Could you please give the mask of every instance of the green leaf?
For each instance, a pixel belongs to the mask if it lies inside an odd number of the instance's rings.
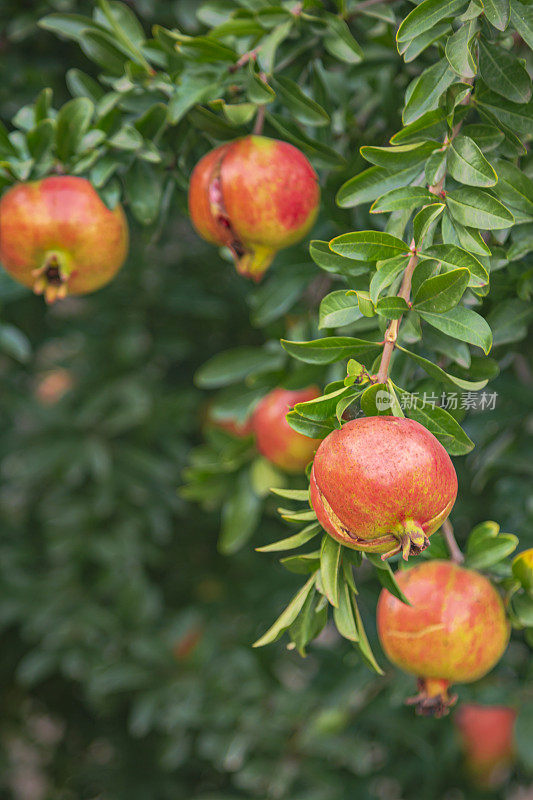
[[[527,71],[521,62],[508,51],[489,42],[483,36],[479,41],[479,67],[481,76],[490,89],[511,101],[520,104],[527,103],[531,97],[531,81]]]
[[[518,539],[515,535],[503,533],[499,533],[496,537],[485,537],[478,540],[468,547],[466,558],[466,566],[473,569],[485,569],[501,561],[513,552],[516,548],[518,544]]]
[[[508,209],[494,197],[481,189],[473,188],[462,188],[446,193],[446,203],[452,215],[460,224],[470,227],[489,230],[509,228],[514,224],[514,217]]]
[[[491,115],[490,121],[494,123],[494,118],[506,126],[504,131],[508,137],[510,132],[514,136],[522,134],[529,135],[533,122],[533,102],[523,103],[516,103],[493,92],[487,90],[482,87],[476,91],[475,98],[475,102],[481,111],[488,111]]]
[[[313,400],[297,403],[294,408],[297,413],[309,419],[320,422],[334,416],[338,400],[345,394],[350,393],[350,387],[343,386],[343,387]]]
[[[341,555],[342,551],[340,543],[336,542],[329,534],[325,534],[322,540],[320,559],[320,571],[322,586],[330,604],[336,608],[339,604],[339,573],[341,561]]]
[[[270,103],[275,99],[276,95],[271,86],[267,83],[253,70],[253,66],[251,65],[247,87],[247,95],[249,100],[256,105],[264,105]]]
[[[508,27],[510,16],[510,0],[483,0],[483,7],[485,16],[491,24],[499,30],[503,31]]]
[[[377,263],[377,269],[374,273],[371,279],[369,292],[370,300],[375,304],[378,300],[381,291],[391,285],[401,272],[405,271],[406,265],[406,261],[403,255]]]
[[[119,77],[124,74],[124,69],[127,58],[125,54],[114,44],[111,36],[97,30],[93,31],[89,30],[82,33],[80,40],[80,46],[84,53],[93,61],[112,75]]]
[[[413,9],[403,21],[399,27],[396,37],[398,43],[404,42],[414,38],[448,17],[452,18],[456,16],[466,3],[466,0],[424,0]]]
[[[352,601],[358,635],[359,636],[358,645],[364,660],[376,673],[380,675],[384,674],[381,668],[375,658],[367,638],[363,623],[355,597],[352,595]]]
[[[503,132],[493,125],[477,123],[465,126],[462,130],[464,136],[467,136],[475,142],[482,151],[486,152],[495,149],[505,138]]]
[[[361,317],[361,313],[358,307],[354,302],[352,297],[346,295],[346,290],[337,290],[326,295],[322,300],[320,304],[319,315],[319,329],[328,328],[339,327],[350,324],[354,322]]]
[[[460,183],[472,186],[485,187],[494,186],[498,179],[496,172],[484,156],[479,148],[473,140],[466,136],[459,136],[451,143],[448,154],[448,169],[451,176]]]
[[[343,580],[340,587],[338,607],[334,607],[333,614],[334,622],[341,636],[353,642],[358,642],[359,636],[352,601],[352,592],[347,582]]]
[[[391,171],[395,170],[408,168],[414,165],[425,161],[437,146],[435,142],[423,142],[421,143],[413,143],[388,147],[364,146],[360,148],[361,155],[368,161],[373,164]]]
[[[0,327],[0,351],[21,363],[26,363],[30,360],[32,348],[29,340],[25,334],[15,326],[8,324],[2,324]]]
[[[287,570],[296,574],[304,574],[315,573],[319,566],[320,562],[319,555],[319,551],[297,555],[287,556],[279,560],[281,564]]]
[[[419,253],[421,262],[427,258],[436,260],[447,272],[454,270],[461,269],[467,269],[470,275],[468,285],[478,287],[486,285],[489,280],[489,276],[483,264],[469,252],[455,245],[447,244],[437,244],[423,250]]]
[[[65,38],[79,41],[83,33],[91,29],[97,30],[100,26],[95,25],[92,20],[88,17],[76,14],[62,14],[59,13],[47,15],[38,21],[39,27]]]
[[[248,471],[241,473],[237,479],[235,491],[224,504],[222,511],[222,520],[221,531],[218,543],[218,550],[225,555],[236,553],[250,537],[259,522],[261,510],[261,501],[252,488]]]
[[[85,97],[80,97],[67,102],[59,111],[56,122],[56,148],[58,157],[62,161],[66,161],[77,152],[83,138],[89,127],[94,111],[94,106],[91,100]]]
[[[306,95],[295,82],[286,77],[280,75],[272,79],[273,85],[278,95],[283,101],[286,106],[297,119],[304,124],[315,126],[320,126],[328,124],[329,120],[329,116],[325,110],[317,103]]]
[[[389,234],[375,231],[358,231],[338,236],[331,240],[330,247],[333,252],[353,259],[375,261],[387,259],[403,253],[408,254],[409,246],[400,239]]]
[[[455,269],[425,280],[419,288],[413,301],[413,305],[417,311],[428,311],[434,313],[443,313],[457,305],[461,299],[469,283],[470,275],[468,269]]]
[[[258,60],[262,70],[268,74],[272,73],[275,63],[277,50],[279,46],[289,35],[293,26],[293,18],[275,27],[268,36],[264,37],[261,43],[261,48],[258,54]]]
[[[383,561],[379,555],[370,553],[365,553],[365,557],[376,569],[377,576],[382,586],[403,603],[409,606],[412,606],[408,599],[402,591],[399,586],[390,565],[387,561]]]
[[[318,522],[314,522],[307,526],[301,531],[299,533],[262,547],[256,548],[257,552],[277,552],[295,549],[305,544],[317,535],[322,529]]]
[[[528,329],[528,324],[533,318],[533,307],[531,303],[517,299],[508,299],[497,304],[488,316],[488,321],[493,331],[494,341],[494,346],[520,341],[526,338]]]
[[[429,360],[417,354],[407,350],[403,346],[397,345],[398,350],[404,353],[408,358],[416,363],[429,375],[448,386],[457,387],[469,391],[475,391],[484,388],[489,380],[484,379],[476,381],[463,379],[450,374],[444,371],[441,367]]]
[[[418,212],[413,221],[413,234],[417,248],[428,246],[433,239],[434,230],[439,217],[445,209],[444,203],[433,203],[426,206]]]
[[[462,306],[459,306],[441,314],[419,311],[420,316],[427,322],[447,335],[480,347],[487,355],[492,345],[492,334],[489,326],[485,319],[475,312]]]
[[[533,51],[533,7],[528,2],[524,3],[517,0],[511,0],[511,20],[513,25],[519,34],[527,44]]]
[[[260,647],[275,641],[286,631],[295,620],[302,609],[309,594],[314,587],[317,577],[315,572],[308,580],[295,596],[294,596],[289,604],[276,621],[262,637],[253,644],[253,647]]]
[[[529,217],[533,216],[533,180],[529,177],[513,163],[501,160],[496,162],[498,173],[498,183],[494,190],[495,192],[502,201],[513,209]]]
[[[475,253],[478,256],[491,256],[491,252],[478,230],[473,228],[469,228],[462,225],[456,220],[446,211],[443,216],[441,226],[442,237],[444,244],[449,245],[459,246],[471,253]]]
[[[349,64],[358,64],[363,58],[363,51],[353,36],[346,22],[335,15],[327,13],[325,17],[329,35],[324,38],[324,45],[327,51],[336,58]]]
[[[326,337],[306,342],[298,342],[281,340],[282,347],[292,356],[307,363],[320,364],[329,364],[350,357],[360,357],[376,355],[381,348],[379,343],[372,342],[350,337]]]
[[[117,149],[128,151],[134,151],[141,148],[143,144],[143,138],[137,129],[130,125],[126,124],[115,133],[108,141],[110,146]]]
[[[456,80],[455,73],[450,67],[445,57],[424,71],[412,84],[406,95],[407,99],[402,116],[404,125],[411,123],[419,118],[426,112],[434,109],[438,106],[441,96],[452,82]],[[424,2],[433,2],[433,0],[424,0]]]
[[[134,215],[141,224],[148,225],[155,221],[159,212],[162,198],[161,174],[148,164],[138,160],[132,166],[125,175],[125,188],[129,204]]]
[[[398,45],[398,50],[403,56],[404,61],[407,63],[414,61],[423,51],[442,37],[450,32],[450,21],[445,21],[432,27],[410,40],[402,43]]]
[[[50,119],[44,119],[28,132],[26,139],[27,145],[31,156],[37,164],[46,158],[51,154],[53,148],[55,137],[55,123]]]
[[[374,316],[376,312],[374,305],[370,297],[368,292],[357,290],[350,290],[347,294],[350,296],[356,296],[359,310],[361,315],[369,318]]]
[[[272,350],[254,347],[238,347],[217,354],[210,359],[196,371],[195,382],[201,388],[215,388],[238,382],[252,374],[259,374],[282,368],[285,359],[283,353],[279,349]]]
[[[292,429],[310,438],[319,439],[325,438],[337,426],[327,421],[322,423],[311,420],[301,416],[295,411],[290,411],[286,416],[286,420]]]
[[[310,242],[309,251],[312,259],[319,267],[327,272],[350,276],[355,276],[366,272],[373,266],[368,262],[362,262],[358,263],[351,259],[341,256],[332,252],[328,242],[314,240]]]
[[[451,36],[447,39],[445,50],[446,57],[452,69],[462,78],[472,78],[476,75],[477,69],[476,62],[472,50],[472,41],[478,29],[478,24],[476,18],[466,22]]]
[[[376,310],[379,315],[388,319],[398,319],[409,310],[409,305],[403,298],[395,296],[390,296],[379,299],[376,306]]]
[[[533,628],[533,598],[527,594],[523,593],[523,594],[514,595],[512,599],[512,608],[515,615],[524,627]]]
[[[288,489],[279,487],[273,487],[270,491],[274,494],[283,498],[298,501],[305,502],[309,502],[309,490]]]
[[[79,97],[88,97],[95,104],[103,97],[104,91],[95,80],[85,73],[78,69],[72,68],[66,73],[66,80],[68,88],[72,95]]]
[[[407,168],[396,171],[390,171],[380,167],[371,167],[350,179],[341,186],[336,196],[336,203],[342,208],[348,208],[372,201],[391,190],[406,186],[420,174],[422,170],[420,164],[416,164]]]
[[[403,390],[395,387],[400,396],[401,405],[406,417],[413,419],[421,424],[434,435],[450,455],[456,456],[465,455],[473,450],[474,444],[449,412],[437,406]]]
[[[440,108],[424,114],[417,120],[405,126],[392,136],[390,140],[391,144],[398,144],[419,141],[427,141],[429,138],[440,142],[446,132],[447,128],[446,116],[443,109]]]
[[[435,196],[424,187],[408,186],[389,191],[377,198],[370,209],[370,213],[387,213],[399,210],[411,210],[434,202]]]

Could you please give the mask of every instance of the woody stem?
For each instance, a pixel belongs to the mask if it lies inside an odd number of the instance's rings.
[[[464,556],[458,545],[454,535],[453,527],[448,518],[442,525],[442,532],[450,554],[451,560],[455,563],[460,565],[465,561]]]

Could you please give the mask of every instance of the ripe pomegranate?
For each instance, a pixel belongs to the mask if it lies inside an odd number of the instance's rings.
[[[419,564],[396,575],[397,582],[411,604],[407,606],[384,589],[381,593],[377,609],[377,628],[383,649],[390,660],[405,671],[418,676],[419,695],[408,702],[417,704],[419,713],[442,716],[457,698],[447,693],[451,682],[468,683],[481,678],[494,667],[506,649],[510,631],[502,600],[494,587],[483,575],[445,560],[435,560]]]
[[[238,273],[258,281],[262,277],[277,251],[301,240],[312,226],[318,212],[320,193],[317,176],[307,158],[295,147],[285,142],[254,135],[242,138],[214,149],[201,159],[192,172],[189,193],[189,207],[191,219],[201,237],[220,246],[227,246],[233,253]]]
[[[413,420],[389,416],[358,418],[346,423],[323,440],[315,456],[310,481],[310,499],[319,521],[328,533],[347,547],[373,553],[381,553],[383,559],[401,551],[406,560],[410,554],[418,554],[429,544],[428,537],[437,530],[448,516],[455,501],[458,487],[456,474],[449,456],[437,439],[425,428]]]
[[[464,704],[458,711],[454,720],[458,730],[466,759],[466,767],[474,782],[482,788],[498,788],[506,779],[514,757],[514,745],[513,738],[516,710],[506,706],[484,706],[476,704]]]
[[[253,425],[256,436],[257,447],[261,454],[274,464],[288,472],[301,472],[311,459],[320,441],[301,434],[292,429],[286,419],[287,412],[298,403],[307,401],[318,397],[320,393],[316,385],[305,389],[293,391],[280,388],[275,389],[263,398],[256,408],[253,417]]]
[[[112,211],[107,208],[87,179],[69,176],[55,176],[38,181],[18,184],[8,190],[0,201],[0,261],[14,279],[42,295],[50,303],[69,294],[84,294],[94,291],[110,281],[122,265],[127,255],[128,241],[128,227],[120,204]]]

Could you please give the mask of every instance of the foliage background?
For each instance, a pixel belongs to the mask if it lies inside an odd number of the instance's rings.
[[[303,660],[279,644],[258,652],[249,648],[294,589],[294,578],[248,545],[230,558],[217,553],[219,511],[205,512],[176,493],[192,446],[199,444],[206,393],[194,388],[193,375],[209,356],[229,347],[262,343],[263,335],[251,322],[262,297],[192,233],[180,198],[174,198],[166,224],[157,232],[134,225],[130,259],[115,282],[98,294],[51,308],[1,276],[0,515],[1,733],[0,797],[29,800],[153,798],[323,800],[475,797],[477,792],[465,781],[452,721],[417,719],[401,703],[413,684],[390,668],[384,679],[372,675],[345,641],[328,631]],[[502,351],[501,375],[490,387],[500,395],[496,411],[470,416],[464,425],[477,446],[471,455],[457,462],[462,490],[453,518],[460,540],[475,523],[490,517],[520,537],[522,547],[533,546],[531,347],[526,337]],[[52,86],[59,101],[67,100],[64,72],[74,66],[96,75],[96,69],[77,47],[37,28],[36,21],[51,10],[89,12],[93,4],[63,1],[21,4],[7,0],[0,11],[0,43],[4,79],[0,88],[0,117],[6,122],[45,85]],[[384,67],[348,147],[353,154],[363,143],[384,144],[399,124],[404,76],[394,86],[389,77],[402,69],[400,60]],[[462,697],[488,702],[524,702],[532,676],[528,648],[518,635],[500,667],[479,686],[459,688]],[[133,4],[147,27],[155,22],[197,30],[194,2]],[[521,728],[520,760],[499,797],[514,797],[531,782],[532,719]],[[333,207],[333,194],[360,163],[354,155],[345,172],[330,173],[326,201],[328,234],[349,229],[350,214]],[[57,368],[68,369],[74,386],[55,404],[42,404],[37,391],[42,376]],[[285,529],[268,503],[252,544],[256,546],[283,536]],[[362,576],[360,590],[369,633],[378,590],[374,578]],[[283,335],[290,320],[270,324],[272,338]],[[302,246],[299,257],[317,275]]]

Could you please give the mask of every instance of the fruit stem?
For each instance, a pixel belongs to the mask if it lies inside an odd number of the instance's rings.
[[[449,551],[451,559],[455,564],[462,564],[465,559],[463,554],[458,545],[454,535],[453,527],[448,518],[442,523],[442,533]]]
[[[255,121],[253,128],[253,135],[262,135],[265,119],[265,114],[266,108],[264,104],[258,105]]]

